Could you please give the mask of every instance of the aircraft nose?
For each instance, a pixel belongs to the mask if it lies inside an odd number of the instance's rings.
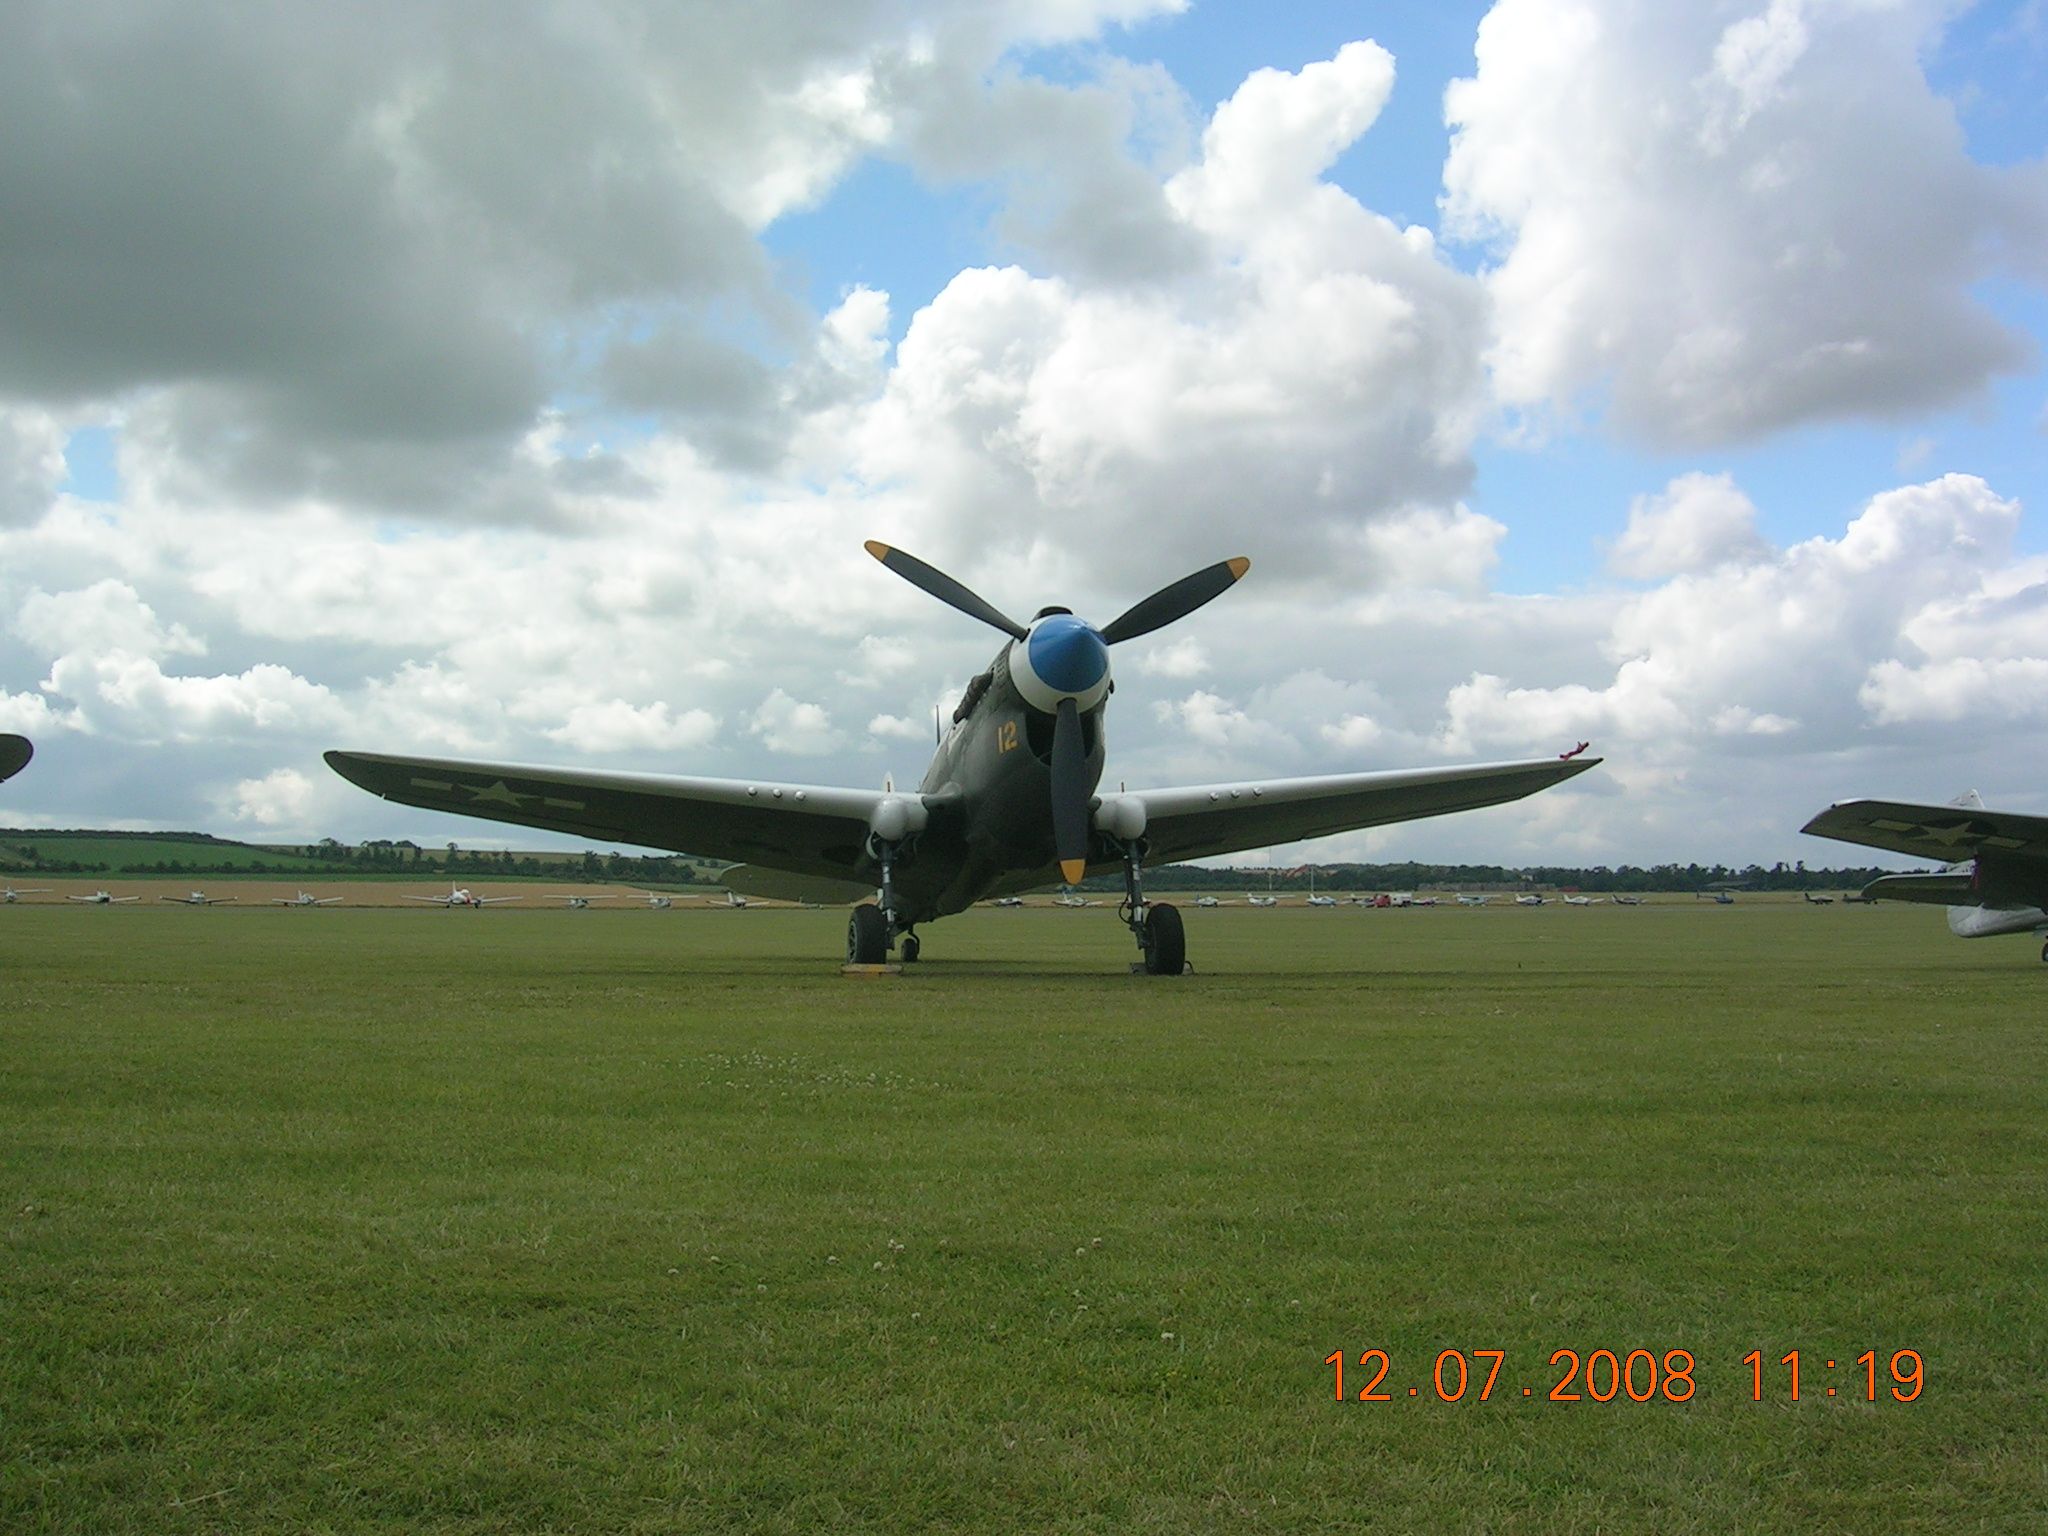
[[[1107,647],[1100,633],[1084,621],[1071,615],[1051,615],[1040,621],[1029,634],[1028,645],[1031,668],[1044,683],[1062,695],[1085,695],[1103,681],[1109,666]]]

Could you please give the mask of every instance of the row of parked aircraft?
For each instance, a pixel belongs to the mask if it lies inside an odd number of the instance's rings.
[[[970,680],[916,792],[659,775],[341,751],[324,754],[331,769],[367,791],[404,805],[736,862],[726,875],[735,901],[747,894],[821,903],[852,903],[845,954],[857,966],[920,956],[919,926],[976,904],[1099,874],[1121,874],[1126,892],[1118,908],[1151,974],[1180,975],[1186,968],[1185,933],[1176,908],[1144,897],[1145,869],[1516,801],[1596,767],[1584,741],[1559,755],[1504,762],[1101,793],[1113,647],[1183,620],[1235,585],[1251,568],[1248,558],[1225,559],[1161,588],[1100,628],[1061,606],[1042,606],[1025,626],[946,573],[897,548],[871,539],[864,547],[889,572],[1006,637],[987,667]],[[1987,811],[1973,794],[1953,808],[1874,800],[1842,801],[1808,822],[1806,833],[1946,862],[1941,874],[1885,876],[1866,895],[1944,904],[1959,935],[2048,930],[2048,818]],[[0,779],[29,761],[28,742],[0,737]]]

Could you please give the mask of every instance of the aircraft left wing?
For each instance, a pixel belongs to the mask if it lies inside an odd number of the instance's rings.
[[[374,794],[399,803],[561,832],[605,842],[632,844],[818,876],[846,877],[862,857],[873,813],[885,800],[906,798],[882,791],[661,775],[646,775],[329,751],[324,760],[340,775]]]
[[[1478,765],[1272,780],[1105,794],[1095,816],[1096,826],[1115,831],[1122,801],[1134,801],[1143,809],[1148,863],[1178,862],[1510,802],[1556,784],[1599,764],[1600,759],[1556,757]]]
[[[1953,863],[1988,852],[2048,861],[2048,817],[1989,810],[1973,805],[1940,806],[1869,799],[1838,802],[1814,817],[1802,829],[1803,833],[1859,844],[1944,863]]]
[[[1866,899],[1882,899],[1948,906],[1974,906],[1980,903],[1972,874],[1966,870],[1946,873],[1913,873],[1888,875],[1877,878],[1864,887],[1861,893]]]

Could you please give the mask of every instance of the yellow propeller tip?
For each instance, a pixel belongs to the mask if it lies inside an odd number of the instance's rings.
[[[1086,859],[1070,859],[1059,862],[1063,881],[1070,885],[1079,883],[1085,877],[1086,867]]]
[[[1252,565],[1248,557],[1236,557],[1225,562],[1232,573],[1234,579],[1242,579]]]
[[[893,551],[891,547],[877,540],[864,540],[864,547],[868,553],[879,561],[884,561]]]

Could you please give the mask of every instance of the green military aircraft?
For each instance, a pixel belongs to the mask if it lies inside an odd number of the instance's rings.
[[[23,769],[34,755],[32,745],[27,738],[18,735],[0,734],[0,782],[10,778]]]
[[[1120,870],[1127,894],[1119,910],[1152,974],[1181,974],[1186,945],[1179,911],[1143,897],[1143,868],[1513,801],[1584,771],[1598,761],[1577,755],[1508,762],[1096,794],[1104,763],[1104,713],[1111,686],[1108,647],[1172,624],[1227,590],[1250,568],[1245,558],[1222,561],[1163,588],[1100,629],[1056,606],[1020,625],[953,578],[901,550],[871,540],[865,548],[891,572],[1009,637],[989,666],[970,681],[917,792],[618,773],[332,751],[325,759],[341,776],[391,801],[619,842],[741,862],[720,877],[731,889],[758,897],[852,903],[846,958],[857,965],[919,958],[917,927],[977,902]]]

